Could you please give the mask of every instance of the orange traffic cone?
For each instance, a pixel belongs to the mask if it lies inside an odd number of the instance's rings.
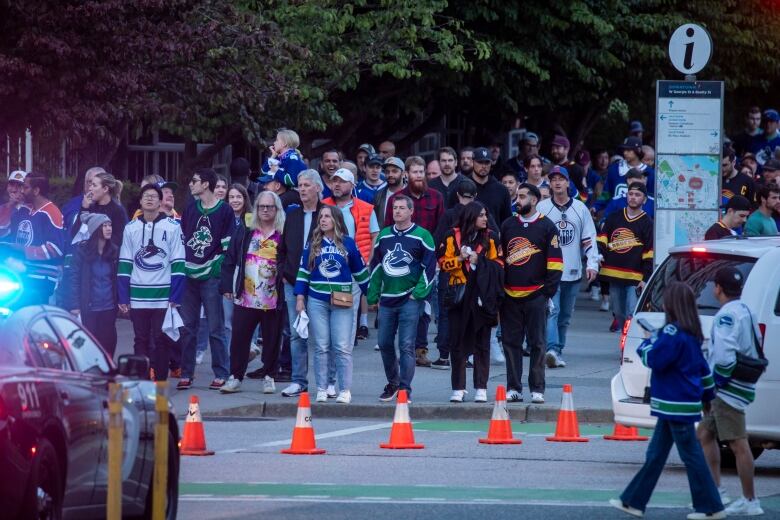
[[[399,390],[394,418],[389,441],[388,443],[380,444],[380,448],[391,449],[423,449],[424,445],[415,443],[414,435],[408,408],[408,400],[406,390]]]
[[[201,416],[199,409],[199,398],[195,395],[191,395],[187,416],[185,421],[184,430],[180,446],[180,454],[184,455],[199,456],[214,455],[214,451],[208,450],[206,448],[205,434]]]
[[[572,386],[564,383],[561,407],[559,413],[556,428],[555,435],[550,437],[546,437],[546,441],[561,442],[588,442],[590,439],[580,436],[577,417],[574,409],[572,393]]]
[[[311,455],[324,454],[326,450],[316,448],[316,444],[314,430],[312,424],[311,406],[308,392],[304,392],[300,394],[297,413],[296,424],[293,431],[292,441],[290,448],[281,450],[282,454]]]
[[[496,398],[487,438],[479,439],[479,443],[488,444],[522,444],[521,440],[513,438],[511,423],[508,414],[506,403],[506,388],[502,385],[498,385],[496,392]]]
[[[647,441],[649,437],[639,435],[638,428],[625,426],[616,423],[612,435],[603,435],[604,440],[623,441]]]

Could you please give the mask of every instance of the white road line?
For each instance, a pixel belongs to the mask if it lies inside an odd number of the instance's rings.
[[[361,496],[357,497],[354,497],[354,500],[358,500],[377,501],[390,501],[391,497],[369,496]]]
[[[317,435],[315,437],[316,440],[341,437],[372,431],[389,428],[393,425],[391,422],[377,424],[350,428]],[[248,449],[257,448],[283,446],[287,446],[291,443],[291,438],[287,438],[286,440],[274,441],[253,445],[247,448],[243,448],[217,451],[221,454],[230,453],[237,453]]]

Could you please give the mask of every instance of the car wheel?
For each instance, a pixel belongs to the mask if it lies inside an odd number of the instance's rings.
[[[166,511],[165,516],[166,520],[175,520],[177,516],[178,504],[179,480],[179,465],[180,459],[178,444],[169,430],[168,435],[168,473]],[[154,472],[152,470],[144,514],[142,518],[149,520],[152,518],[152,504],[154,476]]]
[[[19,518],[46,520],[60,520],[62,516],[63,482],[59,459],[53,445],[46,439],[41,439],[37,445],[26,491],[24,496]]]
[[[733,451],[726,445],[721,445],[720,449],[721,455],[721,467],[723,468],[732,469],[736,468],[736,460]],[[764,452],[764,448],[757,446],[751,446],[751,450],[754,461]]]

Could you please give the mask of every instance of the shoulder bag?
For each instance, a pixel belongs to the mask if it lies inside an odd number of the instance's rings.
[[[758,357],[756,358],[737,352],[736,355],[736,365],[732,373],[732,378],[749,383],[756,383],[765,371],[768,365],[768,361],[765,357],[763,349],[756,335],[753,323],[753,317],[746,305],[743,304],[748,312],[750,318],[752,338],[757,351]]]

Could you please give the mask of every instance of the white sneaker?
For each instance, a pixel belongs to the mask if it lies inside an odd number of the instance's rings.
[[[248,363],[252,361],[256,358],[261,355],[262,351],[260,347],[253,343],[250,348],[248,359]]]
[[[340,391],[336,400],[337,403],[349,404],[351,401],[351,392],[348,390],[344,390]]]
[[[545,358],[546,366],[549,368],[555,368],[559,367],[559,356],[555,351],[551,350],[546,352]]]
[[[630,515],[641,518],[645,515],[642,511],[624,504],[620,499],[610,499],[609,502],[610,505]]]
[[[517,391],[518,390],[509,390],[507,393],[507,402],[522,402],[523,398],[522,393]]]
[[[374,351],[380,351],[380,348],[378,344],[377,343],[374,347]]]
[[[590,299],[597,302],[600,301],[601,297],[600,291],[599,287],[594,285],[595,286],[591,287],[590,294]]]
[[[600,311],[605,312],[609,311],[609,300],[602,300],[599,309]]]
[[[462,403],[464,400],[465,394],[468,393],[464,390],[453,390],[453,392],[449,400],[454,403]]]
[[[331,398],[336,398],[338,394],[337,393],[335,387],[335,385],[328,385],[327,388],[326,393],[327,391],[327,397],[333,399]]]
[[[292,383],[285,388],[281,393],[282,396],[287,397],[292,397],[300,395],[301,393],[305,391],[304,387],[297,383]]]
[[[263,394],[271,394],[275,392],[275,383],[274,379],[267,375],[263,378]]]
[[[233,393],[240,392],[241,381],[235,378],[231,375],[224,385],[220,389],[220,393]]]
[[[758,498],[754,498],[753,500],[749,500],[741,496],[740,498],[731,503],[724,511],[729,515],[736,515],[755,516],[764,514],[764,512],[760,505],[760,502]]]
[[[476,389],[475,392],[474,402],[479,403],[486,403],[487,401],[487,393],[486,389]]]
[[[686,518],[689,520],[719,520],[727,518],[728,514],[724,511],[726,510],[722,510],[714,513],[706,513],[696,512],[688,514]],[[762,512],[757,514],[762,514],[763,510]]]
[[[205,353],[205,351],[198,351],[196,354],[196,364],[200,365],[201,364],[202,364]]]
[[[326,391],[324,390],[318,389],[316,396],[316,402],[320,402],[322,403],[327,402],[327,400],[328,396]]]
[[[542,404],[545,402],[543,394],[538,392],[532,392],[531,397],[532,404],[533,403],[538,404]]]

